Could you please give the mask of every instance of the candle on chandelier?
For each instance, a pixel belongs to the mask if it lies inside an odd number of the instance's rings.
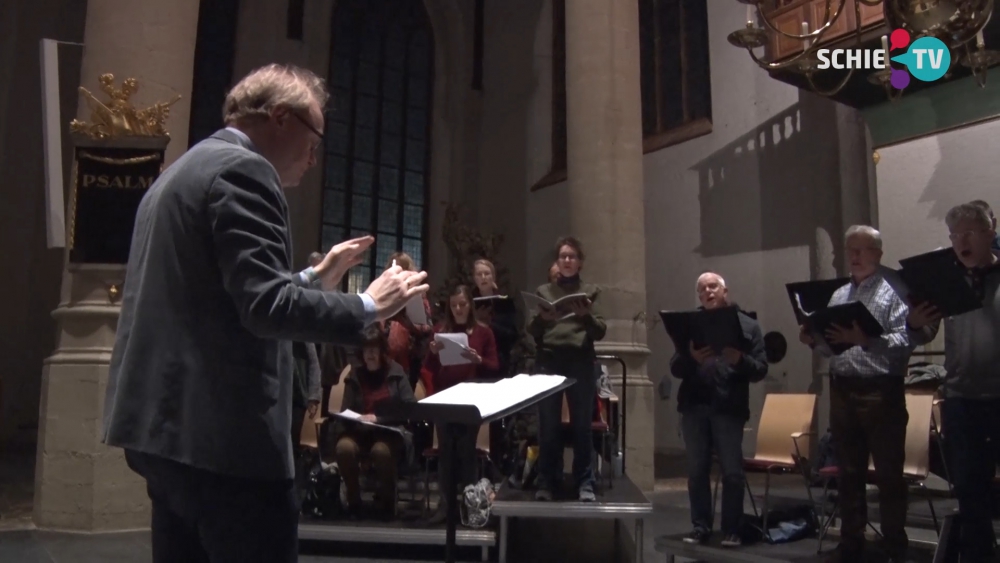
[[[977,49],[978,48],[980,49],[984,48],[985,44],[984,39],[984,35],[982,30],[981,30],[977,33],[976,38]]]
[[[748,26],[752,26],[754,22],[753,19],[752,9],[752,5],[748,4],[747,5],[746,20]]]
[[[808,22],[804,21],[801,24],[802,35],[806,35],[810,34]],[[802,39],[804,47],[808,47],[810,41],[806,38]]]

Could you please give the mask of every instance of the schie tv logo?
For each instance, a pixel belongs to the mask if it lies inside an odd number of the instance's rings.
[[[894,50],[908,48],[905,53],[890,57],[891,61],[905,65],[906,70],[891,68],[890,83],[895,88],[901,90],[909,85],[911,75],[922,82],[933,82],[943,77],[951,65],[950,51],[942,41],[933,37],[922,37],[912,42],[909,33],[901,28],[892,32],[890,37],[891,48],[883,36],[883,50],[861,49],[819,49],[816,53],[819,63],[817,69],[872,69],[883,70],[888,66],[886,58]]]

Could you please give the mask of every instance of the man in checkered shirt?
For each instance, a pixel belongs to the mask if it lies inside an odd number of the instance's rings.
[[[849,260],[851,281],[836,291],[830,301],[829,306],[861,301],[885,331],[880,337],[869,337],[855,324],[851,327],[836,326],[823,335],[830,344],[853,344],[850,348],[836,356],[825,343],[815,341],[805,327],[800,327],[800,340],[830,359],[830,425],[836,449],[840,506],[842,520],[841,543],[828,561],[861,561],[864,547],[864,531],[867,521],[866,489],[869,459],[873,459],[879,491],[881,530],[884,538],[882,549],[891,561],[904,561],[908,542],[905,526],[907,507],[907,485],[903,476],[906,428],[908,420],[903,383],[912,349],[906,330],[908,308],[877,272],[882,255],[881,234],[872,227],[856,225],[849,228],[845,235],[846,254]]]

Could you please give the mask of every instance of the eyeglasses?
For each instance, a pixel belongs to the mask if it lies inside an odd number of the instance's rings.
[[[954,232],[949,234],[949,239],[952,241],[956,241],[968,239],[976,235],[982,233],[986,231],[980,230],[966,230],[968,231]]]
[[[291,112],[300,122],[319,138],[321,145],[325,140],[324,134],[315,127],[307,120],[296,112]]]

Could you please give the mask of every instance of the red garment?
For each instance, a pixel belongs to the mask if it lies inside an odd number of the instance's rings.
[[[408,320],[405,309],[387,321],[388,329],[388,337],[389,357],[403,368],[405,374],[410,372],[410,361],[413,351],[414,340],[421,335],[428,335],[432,333],[432,326],[427,324],[414,325]],[[423,301],[427,318],[431,319],[431,307],[425,295]]]
[[[448,366],[441,366],[438,354],[428,352],[424,362],[421,375],[428,395],[441,391],[462,382],[477,378],[485,378],[497,375],[499,365],[495,340],[492,330],[488,327],[476,322],[468,336],[470,347],[478,353],[483,360],[481,364],[468,364]],[[439,326],[434,329],[435,334],[445,332],[444,328]]]
[[[358,414],[373,414],[375,406],[379,403],[390,398],[390,392],[388,384],[388,377],[384,377],[380,386],[368,386],[361,382],[361,388],[364,407],[364,412]]]

